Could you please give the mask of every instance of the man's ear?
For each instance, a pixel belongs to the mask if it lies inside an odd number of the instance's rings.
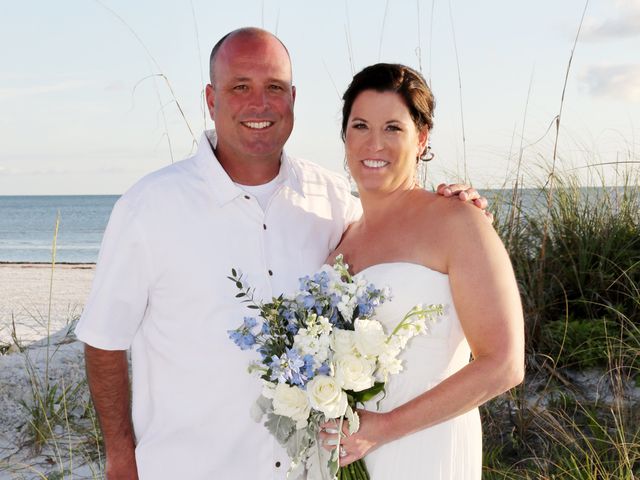
[[[210,115],[211,119],[215,121],[214,115],[215,95],[215,89],[211,84],[207,84],[205,88],[205,96],[206,102]]]

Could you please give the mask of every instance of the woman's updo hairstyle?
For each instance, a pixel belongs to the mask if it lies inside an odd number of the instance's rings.
[[[430,131],[433,127],[433,112],[435,105],[435,101],[431,91],[423,77],[420,73],[409,67],[399,64],[378,63],[365,68],[354,76],[349,86],[342,97],[343,101],[341,136],[345,141],[348,120],[355,100],[359,94],[366,90],[374,90],[380,92],[392,91],[400,95],[403,99],[409,111],[411,117],[419,132],[426,126]]]

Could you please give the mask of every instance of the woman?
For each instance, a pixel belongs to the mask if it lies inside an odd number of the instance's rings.
[[[389,285],[394,299],[378,308],[377,318],[388,329],[392,329],[411,307],[419,303],[444,304],[446,313],[432,326],[430,334],[413,339],[403,354],[404,371],[391,377],[378,410],[374,401],[360,412],[360,428],[356,433],[342,439],[341,466],[365,457],[372,480],[401,479],[480,479],[482,462],[480,421],[477,406],[521,382],[524,370],[523,318],[519,295],[509,258],[498,236],[476,207],[451,201],[421,188],[416,181],[417,164],[426,151],[434,104],[432,93],[419,73],[403,65],[378,64],[366,68],[356,75],[344,95],[342,131],[348,165],[359,191],[364,215],[347,230],[329,262],[341,253],[353,272],[380,286]],[[336,435],[330,424],[324,424],[321,439],[326,449],[335,448]]]

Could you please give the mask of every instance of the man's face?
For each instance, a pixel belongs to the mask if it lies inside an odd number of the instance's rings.
[[[291,85],[291,70],[289,58],[284,48],[276,38],[267,35],[261,36],[246,36],[238,35],[227,40],[218,52],[214,68],[214,86],[207,86],[207,102],[211,116],[215,123],[218,139],[216,151],[221,161],[229,162],[266,161],[279,161],[282,149],[293,128],[293,109],[296,89]]]

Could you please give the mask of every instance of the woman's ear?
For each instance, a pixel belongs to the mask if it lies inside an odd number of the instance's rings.
[[[420,132],[419,130],[418,144],[418,148],[417,157],[422,157],[425,153],[425,151],[427,147],[429,135],[429,131],[427,127],[425,126]]]

